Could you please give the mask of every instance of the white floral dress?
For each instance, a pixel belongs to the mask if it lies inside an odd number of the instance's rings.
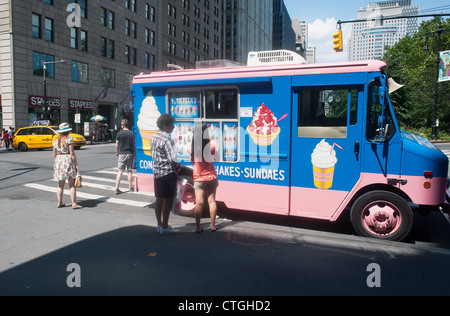
[[[71,177],[74,178],[76,175],[76,167],[73,161],[69,152],[69,148],[70,144],[73,144],[73,138],[69,136],[65,142],[63,140],[61,143],[61,147],[58,146],[58,139],[53,140],[53,146],[56,150],[57,154],[55,158],[53,176],[55,180],[66,180]]]

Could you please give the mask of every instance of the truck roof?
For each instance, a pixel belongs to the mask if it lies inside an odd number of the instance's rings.
[[[287,76],[321,74],[344,73],[378,72],[383,70],[387,66],[385,62],[377,60],[368,60],[364,61],[314,64],[299,64],[277,65],[249,66],[202,69],[189,69],[154,72],[147,74],[142,73],[134,77],[133,84],[146,83],[157,83],[166,82],[217,79],[247,78],[254,77],[264,77]]]

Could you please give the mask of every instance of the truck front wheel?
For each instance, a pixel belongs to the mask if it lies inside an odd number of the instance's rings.
[[[379,239],[388,240],[399,241],[405,238],[411,230],[413,222],[413,214],[411,208],[405,200],[399,196],[393,193],[384,191],[373,191],[360,196],[353,205],[351,209],[351,221],[354,228],[357,233],[362,236],[371,237]]]

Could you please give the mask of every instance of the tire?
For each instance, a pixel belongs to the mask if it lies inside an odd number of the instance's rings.
[[[352,206],[350,215],[352,224],[356,232],[362,236],[385,240],[400,241],[406,237],[411,231],[413,223],[413,214],[411,208],[405,200],[399,196],[393,193],[385,191],[373,191],[360,196]]]
[[[19,142],[18,149],[22,152],[26,152],[28,149],[28,145],[27,147],[26,143],[22,142],[20,144]]]
[[[192,217],[194,216],[195,200],[195,191],[193,185],[194,185],[193,181],[193,177],[188,175],[181,175],[180,178],[184,178],[188,181],[183,192],[181,200],[181,206],[180,215]]]

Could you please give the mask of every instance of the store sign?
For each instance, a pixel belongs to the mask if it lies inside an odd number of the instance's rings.
[[[77,109],[86,110],[93,110],[94,106],[94,102],[93,101],[85,100],[69,99],[69,109],[73,109],[73,110]]]
[[[39,107],[43,106],[44,102],[44,97],[40,96],[37,96],[29,95],[29,106],[35,107]],[[47,97],[47,103],[49,107],[54,108],[60,108],[61,106],[61,98]]]

